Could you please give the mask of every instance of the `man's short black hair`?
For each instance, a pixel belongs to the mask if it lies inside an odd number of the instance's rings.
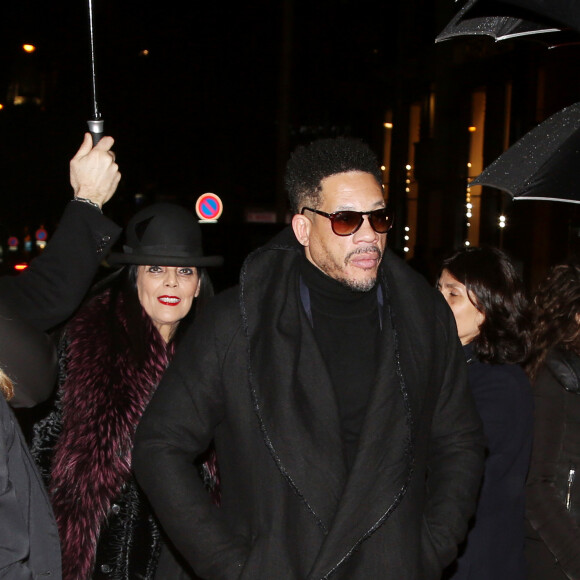
[[[297,147],[291,156],[286,166],[285,183],[293,213],[299,213],[304,206],[318,208],[320,204],[321,183],[323,179],[339,173],[354,171],[360,171],[368,173],[374,176],[378,184],[382,187],[382,173],[376,155],[363,141],[353,138],[339,137],[319,139],[307,145]]]

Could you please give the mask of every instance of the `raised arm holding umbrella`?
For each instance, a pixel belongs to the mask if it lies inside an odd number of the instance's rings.
[[[61,563],[58,531],[50,503],[18,422],[9,407],[7,399],[15,406],[31,406],[47,398],[53,384],[55,362],[51,344],[41,332],[66,319],[78,305],[87,289],[102,258],[121,230],[101,214],[99,207],[111,197],[120,179],[118,168],[108,153],[113,140],[106,136],[97,147],[92,148],[88,133],[83,144],[71,162],[71,182],[77,198],[69,203],[57,231],[42,254],[34,260],[26,272],[16,277],[6,276],[0,280],[0,415],[0,577],[18,580],[49,576],[54,580],[61,580]]]

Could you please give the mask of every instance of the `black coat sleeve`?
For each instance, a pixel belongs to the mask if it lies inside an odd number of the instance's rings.
[[[40,330],[48,330],[66,320],[79,305],[91,284],[101,261],[120,234],[121,229],[96,209],[84,203],[72,201],[66,207],[58,227],[42,254],[32,261],[29,268],[18,276],[6,276],[0,279],[0,299],[13,312]]]
[[[208,447],[216,427],[223,417],[221,374],[221,360],[225,355],[226,348],[216,342],[213,318],[207,311],[193,325],[184,339],[143,416],[137,431],[133,453],[133,467],[137,477],[166,533],[197,574],[204,578],[215,580],[231,580],[238,579],[247,556],[247,548],[242,539],[235,536],[221,518],[219,509],[213,505],[193,462]]]
[[[441,352],[445,365],[444,378],[433,415],[427,477],[428,500],[425,511],[422,541],[427,570],[438,570],[438,578],[441,570],[455,558],[458,544],[463,540],[467,531],[469,517],[475,512],[477,495],[483,473],[484,461],[484,440],[481,422],[467,383],[467,370],[464,353],[457,338],[455,323],[449,310],[445,322],[446,350]]]

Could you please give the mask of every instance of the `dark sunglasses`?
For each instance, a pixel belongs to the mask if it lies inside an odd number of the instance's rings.
[[[382,208],[370,211],[359,212],[361,211],[344,210],[328,213],[307,207],[302,207],[301,214],[306,210],[330,219],[332,231],[339,236],[346,236],[351,235],[358,231],[363,223],[365,214],[367,214],[370,225],[375,232],[382,234],[386,233],[391,229],[393,220],[393,214],[388,208]]]

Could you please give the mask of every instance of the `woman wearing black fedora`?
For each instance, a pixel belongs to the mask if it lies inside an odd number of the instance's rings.
[[[213,293],[205,267],[221,265],[222,257],[203,255],[200,227],[191,213],[178,205],[158,202],[138,212],[128,223],[123,253],[113,253],[108,262],[123,267],[100,284],[93,296],[67,325],[61,342],[59,390],[55,410],[35,428],[33,452],[46,479],[62,542],[63,580],[85,580],[89,578],[154,579],[162,543],[162,535],[146,499],[136,484],[131,468],[131,459],[134,433],[141,416],[174,352],[176,344],[198,309]],[[215,456],[209,455],[202,468],[209,482],[216,480]]]

